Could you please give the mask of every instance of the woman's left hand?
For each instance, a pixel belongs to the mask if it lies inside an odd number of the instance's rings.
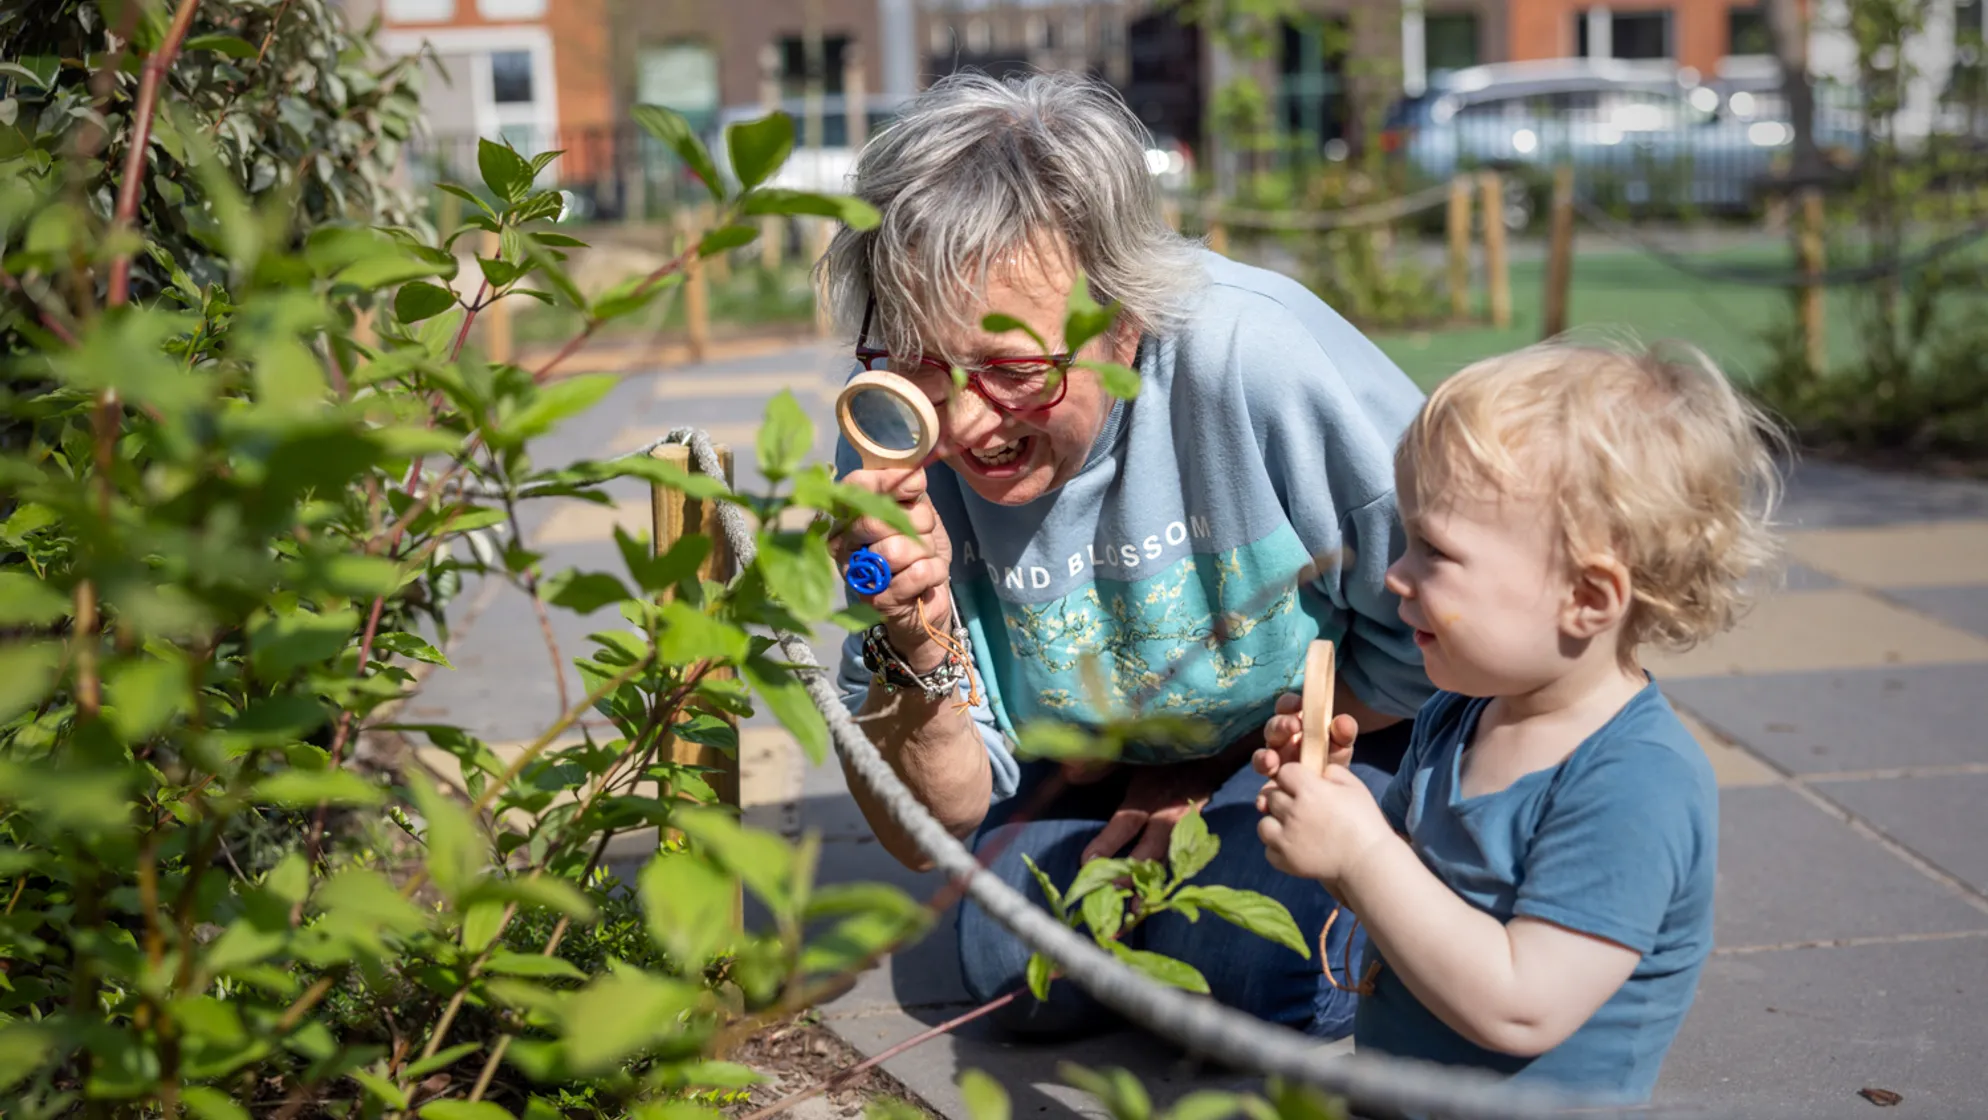
[[[1163,860],[1167,857],[1172,829],[1195,802],[1205,802],[1233,770],[1233,763],[1226,768],[1210,764],[1220,759],[1164,765],[1134,767],[1120,808],[1108,820],[1103,829],[1083,851],[1080,863],[1116,855],[1137,838],[1126,858],[1137,860]]]

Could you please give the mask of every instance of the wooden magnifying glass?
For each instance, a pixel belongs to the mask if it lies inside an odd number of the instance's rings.
[[[841,389],[836,402],[836,416],[843,435],[860,454],[865,469],[915,468],[924,461],[936,445],[940,428],[935,408],[926,394],[900,375],[884,370],[871,370],[856,375]]]
[[[1333,702],[1335,683],[1334,644],[1329,640],[1315,640],[1309,645],[1303,681],[1301,713],[1302,723],[1300,761],[1310,772],[1322,774],[1327,767],[1331,749],[1328,729],[1333,717]]]

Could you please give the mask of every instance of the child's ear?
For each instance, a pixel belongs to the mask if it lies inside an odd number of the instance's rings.
[[[1604,554],[1586,558],[1576,570],[1570,583],[1570,591],[1562,620],[1563,629],[1572,637],[1588,640],[1605,633],[1620,623],[1632,605],[1632,580],[1627,568],[1614,557]]]

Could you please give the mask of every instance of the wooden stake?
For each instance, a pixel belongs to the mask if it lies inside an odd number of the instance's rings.
[[[702,258],[692,255],[686,264],[684,289],[687,336],[692,360],[698,362],[705,360],[709,349],[709,328],[708,285],[705,263]],[[700,234],[695,212],[680,211],[683,216],[681,224],[687,247],[695,243]]]
[[[1544,314],[1542,337],[1549,340],[1567,330],[1574,245],[1574,178],[1572,165],[1563,165],[1555,169],[1552,201],[1551,238],[1543,304]]]
[[[1506,232],[1503,222],[1503,182],[1496,172],[1482,172],[1480,176],[1487,278],[1491,318],[1494,326],[1501,329],[1510,327],[1512,314],[1509,271],[1506,253]]]
[[[729,283],[732,268],[731,251],[727,250],[710,257],[706,262],[709,267],[711,281],[721,286]],[[715,205],[707,204],[700,208],[699,227],[706,230],[716,228],[717,220],[717,211]]]
[[[712,540],[712,551],[698,571],[701,578],[723,581],[735,575],[735,561],[723,531],[717,502],[691,499],[678,490],[652,485],[653,527],[656,554],[664,553],[688,534],[701,533]],[[669,762],[710,768],[704,776],[723,806],[736,811],[741,805],[738,755],[667,735],[663,746]],[[700,473],[685,444],[669,444],[654,449],[650,455],[690,474]],[[723,480],[730,486],[733,476],[733,459],[730,447],[719,445],[715,447],[723,472]],[[736,675],[732,669],[713,669],[706,679],[731,679]],[[721,714],[721,718],[736,726],[736,717]],[[664,602],[673,596],[664,592]]]
[[[1207,245],[1213,251],[1222,255],[1227,255],[1229,247],[1227,231],[1225,226],[1218,217],[1211,217],[1207,224]]]
[[[479,312],[479,319],[484,325],[484,336],[488,360],[493,363],[507,363],[511,361],[513,350],[513,335],[511,317],[511,301],[497,300]],[[487,259],[495,259],[501,256],[501,245],[498,235],[484,230],[480,240],[482,255]]]
[[[1805,346],[1805,357],[1812,375],[1822,375],[1827,363],[1824,315],[1824,291],[1818,280],[1824,269],[1824,236],[1826,215],[1823,196],[1819,189],[1810,186],[1801,191],[1800,265],[1809,282],[1803,285],[1800,301],[1800,317]]]
[[[1459,175],[1453,178],[1447,214],[1448,258],[1450,298],[1453,319],[1461,321],[1468,317],[1470,310],[1469,292],[1472,194],[1470,180],[1465,176]]]

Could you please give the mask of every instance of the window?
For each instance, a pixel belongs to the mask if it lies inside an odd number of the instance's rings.
[[[783,97],[800,97],[806,95],[808,78],[806,40],[799,36],[784,36],[778,42],[780,62],[780,77]],[[843,91],[843,75],[850,42],[846,34],[822,36],[822,92],[826,95],[840,95]]]
[[[1462,69],[1476,65],[1479,60],[1479,41],[1478,20],[1475,13],[1428,14],[1424,22],[1424,53],[1426,72],[1433,74],[1441,71]]]
[[[492,102],[499,105],[531,103],[535,100],[533,86],[533,60],[531,52],[526,50],[493,51],[490,56]]]
[[[949,56],[955,51],[954,30],[949,24],[935,20],[930,24],[930,52],[936,56]]]
[[[1982,0],[1956,0],[1954,9],[1955,21],[1954,28],[1956,44],[1978,46],[1988,32],[1988,23],[1984,23],[1984,12]]]
[[[969,19],[966,29],[965,44],[967,52],[973,54],[986,54],[991,50],[992,42],[991,29],[985,17],[976,16]]]
[[[1611,16],[1612,57],[1620,59],[1667,59],[1672,57],[1670,42],[1670,13],[1666,11],[1649,12],[1614,12]]]
[[[485,20],[496,21],[535,20],[543,18],[546,12],[547,0],[478,0],[478,12]]]
[[[718,72],[716,55],[708,45],[696,42],[681,42],[641,48],[638,52],[635,97],[638,104],[660,105],[675,110],[691,119],[694,127],[709,119],[719,106]]]
[[[1733,7],[1728,10],[1728,24],[1729,38],[1727,54],[1732,55],[1772,55],[1773,47],[1764,6],[1748,7]]]

